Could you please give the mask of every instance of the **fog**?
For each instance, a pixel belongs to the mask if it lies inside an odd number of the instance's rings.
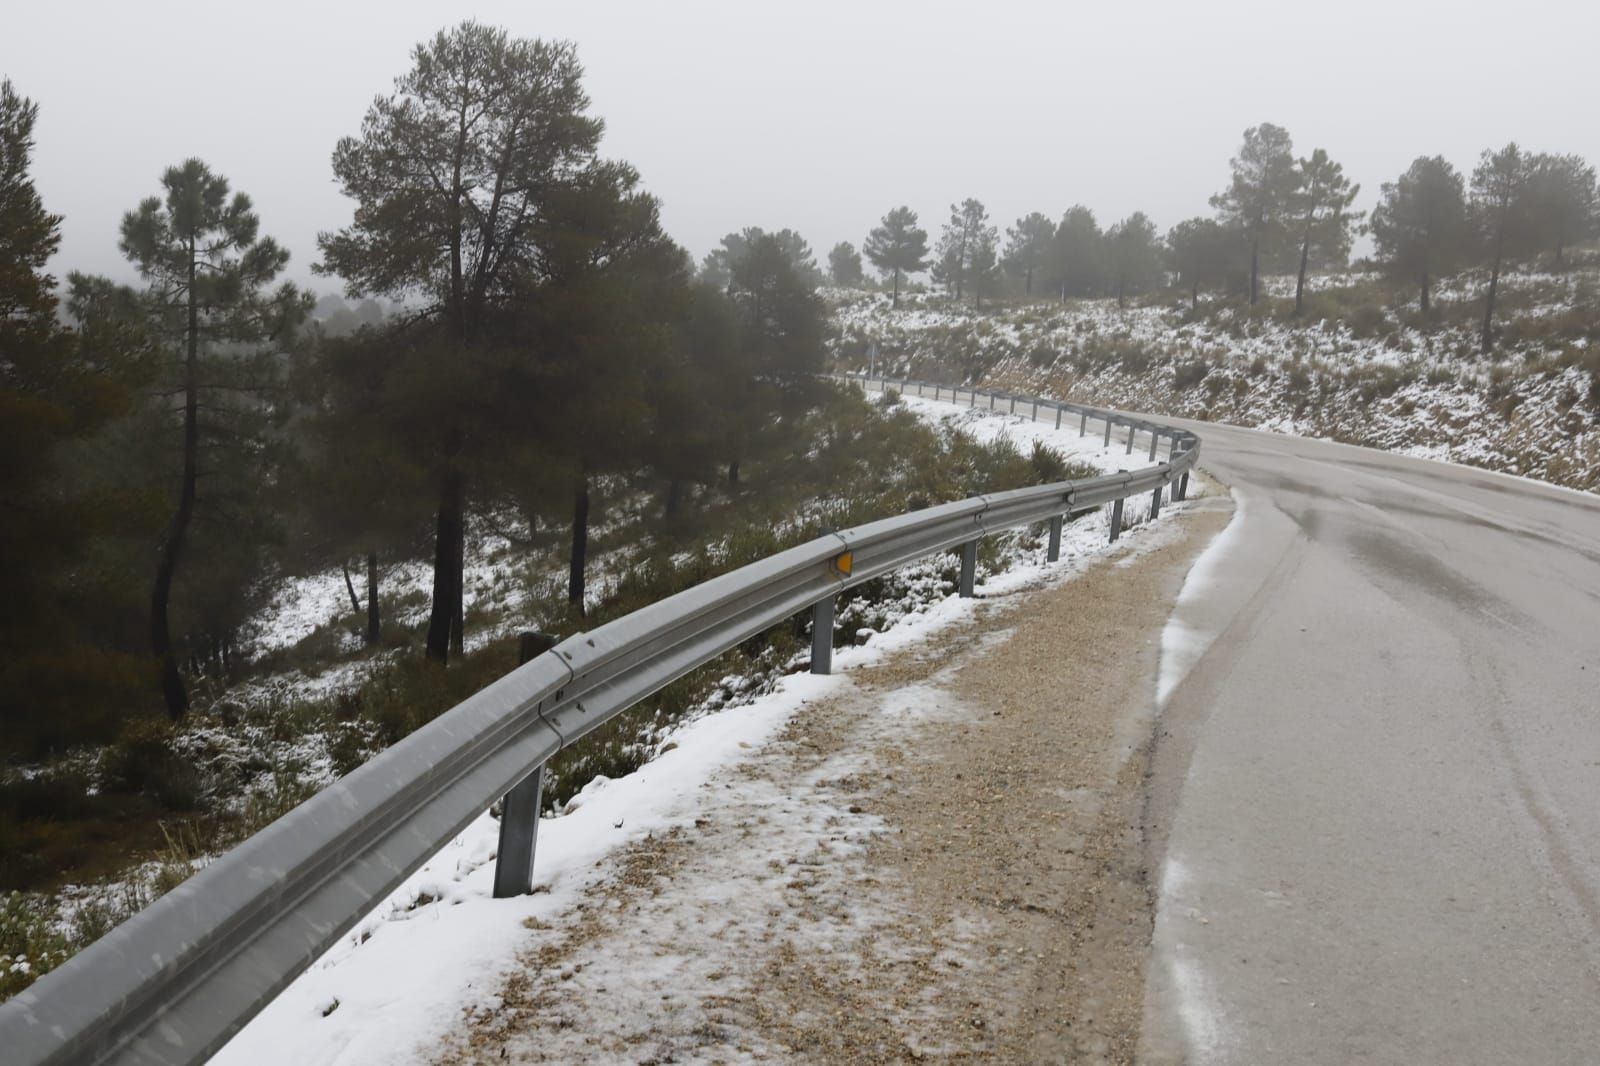
[[[1600,4],[1533,0],[1515,6],[1387,1],[1304,7],[1277,2],[1105,4],[880,2],[477,3],[194,3],[127,1],[15,6],[4,17],[0,72],[41,106],[33,174],[48,209],[66,216],[54,272],[77,269],[131,277],[115,246],[120,215],[157,190],[163,168],[197,155],[255,199],[265,229],[293,252],[290,276],[328,292],[337,284],[310,275],[317,231],[347,224],[352,209],[333,184],[328,157],[338,137],[356,132],[369,101],[409,67],[411,46],[468,15],[519,34],[576,41],[596,114],[607,120],[604,154],[631,161],[661,200],[666,228],[699,258],[726,232],[748,225],[797,228],[821,258],[836,240],[860,240],[887,208],[906,202],[935,230],[953,200],[975,195],[1001,226],[1034,209],[1055,217],[1076,201],[1092,206],[1103,223],[1142,209],[1162,228],[1207,210],[1244,128],[1267,120],[1290,129],[1299,155],[1324,146],[1362,188],[1361,209],[1418,154],[1442,154],[1468,172],[1482,149],[1514,139],[1533,150],[1600,156],[1594,44],[1600,37]]]

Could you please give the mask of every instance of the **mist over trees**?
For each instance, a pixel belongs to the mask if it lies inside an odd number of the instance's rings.
[[[573,46],[518,38],[469,20],[416,47],[409,67],[333,151],[332,172],[354,207],[347,226],[321,234],[319,272],[342,280],[346,297],[313,298],[278,280],[289,258],[249,199],[198,159],[176,165],[122,223],[121,246],[144,280],[137,288],[74,274],[63,313],[43,265],[58,243],[59,218],[46,212],[28,176],[36,107],[6,84],[0,102],[0,437],[11,455],[0,488],[15,508],[0,532],[0,588],[9,598],[0,702],[8,754],[42,755],[68,744],[112,741],[126,722],[158,708],[175,720],[188,710],[195,681],[234,669],[236,632],[262,604],[272,576],[292,567],[342,567],[352,607],[367,611],[366,642],[376,643],[384,622],[382,564],[429,555],[433,572],[424,657],[444,665],[465,651],[465,547],[483,524],[570,527],[568,599],[574,618],[585,612],[589,527],[596,519],[595,480],[616,477],[658,487],[667,517],[691,507],[696,486],[738,491],[743,463],[781,453],[799,419],[821,399],[823,310],[814,290],[821,278],[808,244],[791,230],[732,233],[712,262],[725,276],[699,283],[689,256],[662,231],[658,205],[629,164],[604,158]],[[860,258],[847,246],[830,261],[839,280],[859,280]]]
[[[377,645],[395,612],[384,584],[386,567],[426,557],[432,567],[421,659],[451,665],[468,649],[464,570],[470,542],[488,529],[525,540],[562,538],[567,616],[577,626],[590,602],[591,528],[606,521],[610,486],[624,484],[671,524],[713,497],[736,499],[766,463],[791,455],[795,426],[820,402],[826,316],[816,253],[794,229],[732,229],[697,263],[663,230],[658,203],[628,162],[605,158],[573,45],[522,39],[468,20],[427,39],[332,151],[331,173],[351,204],[347,224],[320,235],[317,271],[342,287],[319,301],[280,280],[289,258],[247,196],[198,158],[160,174],[115,235],[140,284],[71,273],[63,289],[45,270],[60,230],[29,178],[37,107],[6,83],[0,90],[0,440],[7,519],[0,527],[1,716],[9,755],[110,740],[137,714],[177,717],[235,667],[238,634],[284,574],[342,568],[351,607],[367,617],[360,639]],[[1286,128],[1252,125],[1219,173],[1210,213],[1162,229],[1142,210],[1103,225],[1088,205],[1039,204],[1000,231],[976,196],[952,204],[934,243],[910,205],[892,206],[868,232],[827,249],[826,278],[838,288],[883,287],[896,308],[909,282],[976,309],[995,299],[1246,304],[1241,314],[1287,314],[1285,299],[1262,301],[1262,272],[1295,275],[1294,314],[1320,314],[1317,272],[1347,267],[1357,237],[1371,235],[1371,263],[1431,311],[1439,278],[1472,270],[1484,350],[1491,348],[1506,273],[1571,269],[1600,234],[1596,169],[1578,156],[1529,152],[1514,143],[1486,153],[1466,172],[1426,154],[1381,187],[1368,222],[1332,148],[1297,156]]]

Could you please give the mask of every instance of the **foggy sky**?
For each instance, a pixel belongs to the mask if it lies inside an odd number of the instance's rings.
[[[290,277],[327,293],[340,283],[310,275],[317,231],[347,225],[353,208],[333,184],[329,156],[338,137],[356,133],[369,102],[409,68],[411,47],[468,15],[523,35],[576,41],[595,113],[607,122],[603,154],[632,162],[662,203],[665,227],[699,259],[726,232],[749,225],[799,230],[823,263],[834,241],[860,243],[887,208],[908,203],[934,237],[952,201],[976,195],[1001,228],[1034,209],[1054,216],[1082,201],[1106,224],[1144,209],[1163,231],[1183,218],[1207,213],[1244,128],[1267,120],[1289,128],[1299,155],[1323,146],[1362,187],[1362,209],[1419,154],[1442,154],[1468,174],[1482,149],[1514,139],[1532,151],[1576,152],[1600,164],[1600,3],[1552,0],[1505,3],[1360,0],[1334,4],[1270,2],[932,2],[928,0],[565,2],[438,2],[59,0],[0,13],[0,74],[41,105],[33,173],[47,208],[65,217],[54,273],[75,269],[134,277],[115,247],[120,216],[158,188],[164,168],[197,155],[255,200],[264,229],[292,251]]]

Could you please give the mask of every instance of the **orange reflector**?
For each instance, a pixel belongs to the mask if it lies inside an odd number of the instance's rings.
[[[835,556],[832,562],[832,567],[840,574],[846,576],[850,576],[853,565],[853,553],[848,551]]]

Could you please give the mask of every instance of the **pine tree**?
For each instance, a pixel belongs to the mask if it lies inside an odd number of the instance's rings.
[[[1455,268],[1466,252],[1470,235],[1463,179],[1444,157],[1418,157],[1395,182],[1382,185],[1380,203],[1373,211],[1370,221],[1377,261],[1390,276],[1419,284],[1421,311],[1430,310],[1432,281]]]
[[[1199,294],[1203,288],[1222,287],[1247,271],[1248,250],[1240,234],[1213,219],[1193,218],[1177,224],[1167,234],[1168,267],[1191,293],[1192,308],[1198,308]]]
[[[1146,294],[1160,285],[1162,273],[1162,249],[1155,225],[1143,212],[1135,212],[1126,219],[1114,225],[1106,232],[1105,245],[1119,308],[1125,306],[1126,296]]]
[[[1290,135],[1283,128],[1266,123],[1246,130],[1239,154],[1231,160],[1232,176],[1229,188],[1211,198],[1211,206],[1218,211],[1220,221],[1243,231],[1250,248],[1250,274],[1249,303],[1255,305],[1259,292],[1260,259],[1264,251],[1271,252],[1283,233],[1299,183]]]
[[[973,257],[986,235],[994,233],[994,227],[988,225],[987,211],[983,204],[974,198],[968,198],[958,205],[952,205],[949,220],[943,228],[937,249],[934,267],[934,279],[949,288],[957,301],[961,299],[973,265]]]
[[[1086,298],[1102,295],[1105,284],[1105,261],[1104,236],[1091,210],[1081,205],[1075,205],[1066,212],[1057,228],[1050,249],[1048,267],[1053,287],[1057,289],[1063,302],[1069,297]]]
[[[1003,258],[1006,268],[1014,275],[1023,278],[1025,295],[1031,296],[1034,275],[1047,261],[1056,232],[1055,224],[1043,213],[1035,212],[1017,220],[1016,226],[1007,228],[1007,243]]]
[[[1484,150],[1471,179],[1470,211],[1483,252],[1490,264],[1490,280],[1486,293],[1480,348],[1486,354],[1493,345],[1493,316],[1500,277],[1505,266],[1532,253],[1537,248],[1538,230],[1529,195],[1532,181],[1532,159],[1513,142],[1498,151]]]
[[[1540,154],[1531,159],[1528,195],[1533,224],[1537,230],[1540,243],[1552,253],[1552,265],[1558,271],[1566,268],[1565,252],[1568,247],[1585,242],[1600,233],[1600,187],[1597,183],[1596,170],[1580,156]]]
[[[98,609],[82,572],[88,548],[120,519],[114,490],[99,492],[64,477],[62,450],[89,437],[127,407],[143,344],[137,337],[74,334],[58,323],[55,279],[43,269],[58,245],[61,217],[46,211],[29,174],[38,106],[0,81],[0,455],[0,498],[5,504],[0,526],[0,744],[0,752],[35,757],[71,744],[106,740],[116,732],[119,703],[148,683],[142,657],[136,662],[88,639]]]
[[[829,253],[829,274],[834,285],[848,288],[859,287],[863,279],[862,257],[850,242],[838,242]]]
[[[1331,160],[1324,149],[1317,148],[1311,157],[1298,160],[1297,190],[1290,201],[1290,211],[1298,228],[1299,258],[1295,302],[1295,315],[1303,313],[1307,269],[1314,249],[1327,261],[1338,262],[1347,259],[1354,231],[1362,215],[1350,209],[1360,190],[1360,185],[1352,185],[1343,174],[1341,165]]]
[[[902,206],[890,210],[869,234],[862,249],[866,257],[883,275],[893,278],[892,307],[897,308],[901,276],[915,274],[927,269],[928,233],[917,225],[918,217],[909,207]]]
[[[174,649],[169,616],[173,587],[188,544],[205,476],[208,498],[251,483],[250,462],[237,461],[227,471],[212,450],[221,447],[233,453],[259,451],[263,422],[272,416],[264,400],[282,360],[269,344],[285,341],[309,311],[310,303],[291,283],[269,288],[288,262],[288,254],[271,239],[259,236],[259,221],[246,194],[229,195],[229,182],[195,158],[163,174],[164,196],[147,198],[122,220],[120,248],[149,284],[146,296],[153,326],[169,346],[174,364],[163,393],[177,400],[181,459],[171,520],[158,553],[150,608],[151,648],[160,670],[162,693],[169,715],[176,719],[187,710],[189,701]]]
[[[427,447],[437,489],[433,590],[426,654],[442,663],[461,642],[464,522],[469,470],[493,444],[475,430],[474,406],[482,397],[468,388],[482,360],[481,342],[490,311],[512,299],[528,273],[538,271],[553,240],[561,239],[546,226],[549,205],[595,169],[602,122],[585,114],[589,101],[581,86],[582,71],[572,45],[511,38],[503,31],[466,21],[414,49],[412,70],[397,80],[395,94],[374,101],[358,136],[342,138],[334,152],[334,175],[357,206],[350,227],[320,236],[321,270],[344,278],[352,295],[420,296],[427,303],[409,349],[432,380],[415,397],[427,403],[411,443]]]

